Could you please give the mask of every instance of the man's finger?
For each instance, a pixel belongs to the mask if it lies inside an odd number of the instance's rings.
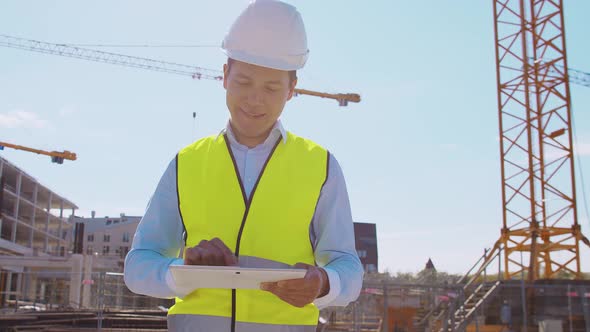
[[[226,265],[237,265],[237,260],[235,256],[229,248],[218,238],[213,238],[210,242],[210,243],[221,251],[224,257],[225,266]]]
[[[285,302],[297,307],[302,307],[307,304],[312,302],[313,300],[311,296],[308,296],[304,294],[300,294],[293,292],[283,292],[278,291],[274,292],[271,292]]]
[[[185,264],[190,265],[201,265],[203,264],[200,256],[200,252],[194,248],[188,248],[185,252]]]
[[[306,280],[303,278],[299,279],[294,279],[278,281],[277,283],[277,287],[283,289],[294,290],[301,289],[306,286]]]
[[[283,301],[297,307],[302,307],[310,303],[314,300],[314,295],[304,289],[286,289],[278,287],[276,282],[267,282],[265,283],[261,283],[261,289],[269,292],[280,298]]]
[[[195,250],[195,252],[197,252],[200,258],[201,264],[202,265],[210,265],[210,259],[208,250],[203,247],[198,246],[194,248]]]
[[[224,262],[224,256],[222,251],[218,248],[210,241],[207,242],[202,245],[198,245],[205,250],[206,250],[206,260],[208,265],[216,266],[220,266],[225,265]]]

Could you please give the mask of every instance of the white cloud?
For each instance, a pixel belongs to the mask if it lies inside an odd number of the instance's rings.
[[[0,128],[23,128],[42,129],[50,127],[50,123],[46,120],[40,118],[36,113],[19,110],[4,113],[0,113]]]

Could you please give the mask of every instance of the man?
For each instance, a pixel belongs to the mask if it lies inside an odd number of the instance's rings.
[[[228,57],[223,81],[230,118],[225,130],[218,135],[204,138],[181,150],[165,172],[139,225],[125,263],[125,282],[132,292],[163,298],[176,297],[176,304],[168,311],[168,326],[171,331],[315,331],[320,307],[344,306],[358,297],[362,283],[363,270],[355,250],[353,227],[347,191],[341,169],[332,155],[319,145],[285,131],[279,119],[286,102],[292,98],[297,81],[296,72],[305,64],[308,53],[305,31],[301,17],[294,7],[274,0],[259,0],[250,4],[237,19],[224,39],[222,47]],[[308,270],[304,278],[271,283],[262,283],[261,290],[225,289],[182,289],[176,285],[170,271],[170,265],[237,265],[245,267],[304,268]]]

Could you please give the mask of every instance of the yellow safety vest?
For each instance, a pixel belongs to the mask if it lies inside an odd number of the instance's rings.
[[[309,235],[311,223],[322,187],[327,178],[329,154],[324,148],[308,140],[288,133],[286,143],[280,137],[269,156],[249,199],[246,195],[226,136],[213,136],[204,138],[182,149],[177,156],[177,181],[179,208],[186,232],[186,248],[196,246],[203,239],[208,240],[218,237],[238,255],[241,265],[273,267],[284,267],[301,262],[314,265],[315,259]],[[223,318],[231,320],[232,330],[236,324],[249,327],[237,330],[263,331],[262,327],[271,325],[316,326],[319,312],[313,303],[300,308],[288,304],[269,292],[257,290],[198,289],[181,299],[177,298],[175,304],[169,311],[169,322],[172,315],[192,315],[189,321],[215,322]]]

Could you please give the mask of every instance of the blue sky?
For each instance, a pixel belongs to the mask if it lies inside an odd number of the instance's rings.
[[[321,91],[360,93],[364,101],[342,109],[333,101],[301,96],[288,103],[282,118],[287,129],[323,144],[338,158],[346,177],[355,221],[377,223],[381,271],[419,271],[431,256],[438,269],[463,274],[499,236],[502,219],[492,2],[463,0],[451,3],[436,1],[374,1],[368,2],[336,1],[291,1],[301,12],[307,28],[310,58],[300,75],[299,87]],[[69,150],[78,153],[79,160],[58,165],[50,163],[49,158],[6,149],[1,154],[80,207],[79,214],[87,217],[93,209],[100,215],[141,215],[164,169],[178,150],[198,137],[216,133],[225,125],[227,115],[221,83],[213,81],[196,81],[180,76],[4,48],[0,48],[0,140],[50,150]],[[17,1],[3,3],[0,13],[0,33],[50,42],[88,44],[182,44],[217,45],[247,1],[108,1],[94,2],[64,1]],[[590,223],[583,209],[582,188],[590,195],[590,88],[572,85],[571,90],[581,160],[587,183],[578,182],[579,221],[585,234],[590,236]],[[565,15],[569,67],[590,72],[590,48],[588,41],[590,3],[583,1],[566,2]],[[103,50],[219,69],[226,60],[218,48],[115,48]],[[582,269],[590,271],[590,252],[583,247]],[[192,112],[198,115],[193,128]]]

